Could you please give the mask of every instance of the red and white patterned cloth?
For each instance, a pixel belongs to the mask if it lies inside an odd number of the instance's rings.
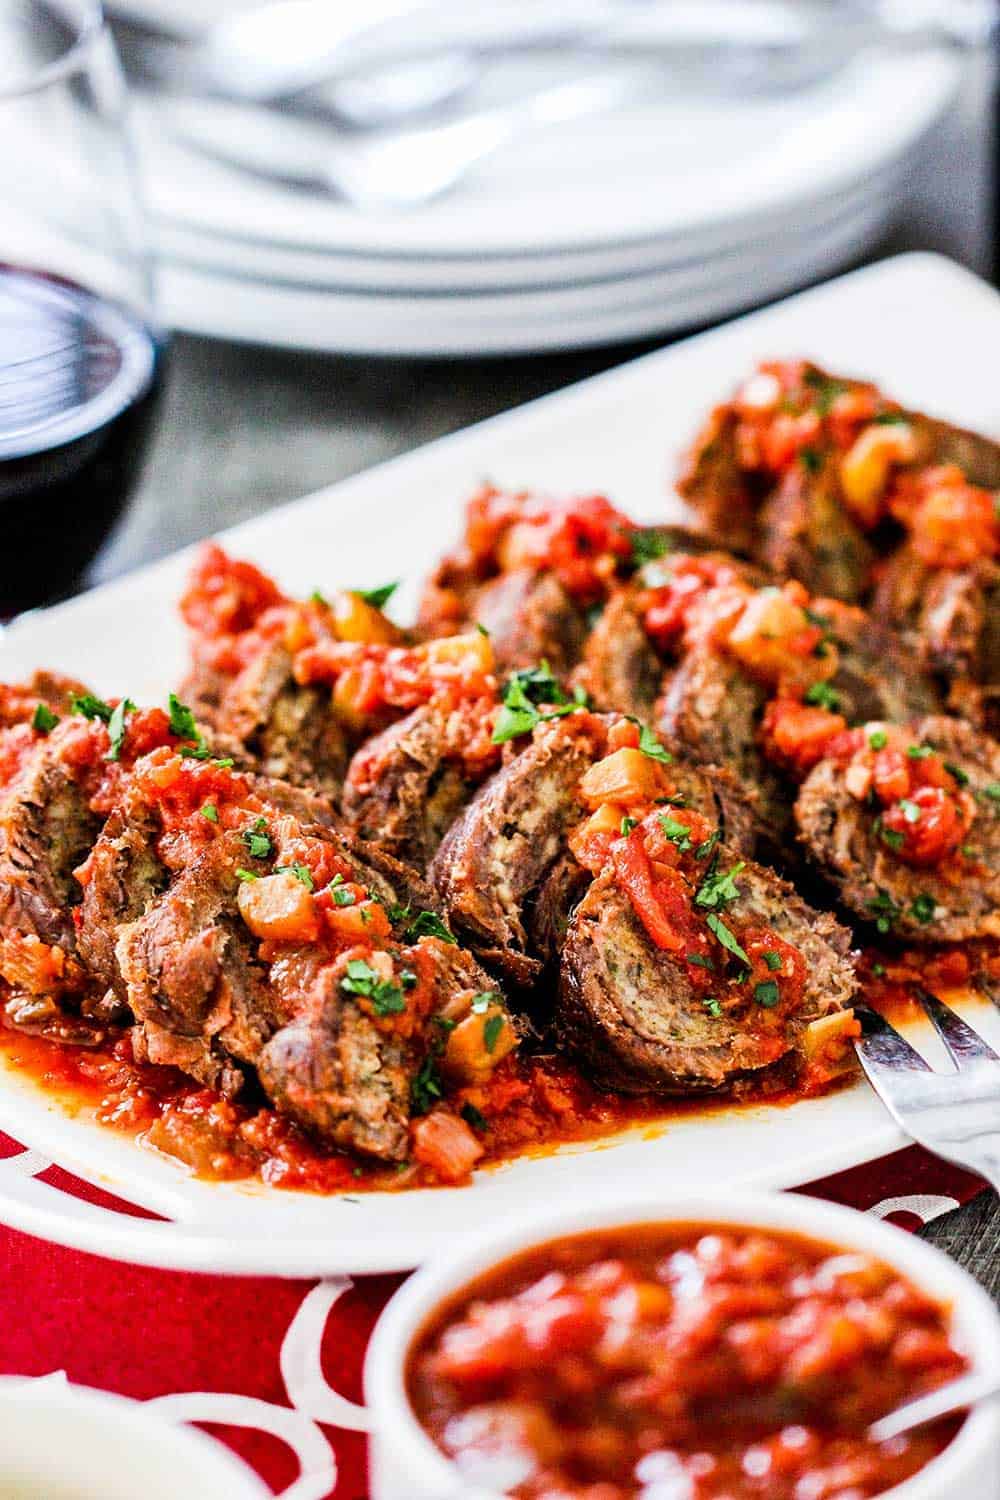
[[[367,1341],[380,1311],[402,1278],[386,1276],[305,1281],[164,1272],[126,1265],[53,1245],[0,1226],[0,1374],[37,1377],[63,1370],[70,1381],[153,1402],[165,1419],[197,1421],[231,1446],[286,1500],[366,1500],[365,1416],[361,1406],[361,1373]],[[802,1187],[799,1191],[873,1212],[911,1229],[971,1199],[985,1186],[979,1179],[912,1147],[876,1162]],[[121,1213],[142,1213],[50,1166],[39,1173],[44,1181]],[[0,1165],[23,1149],[0,1132]]]

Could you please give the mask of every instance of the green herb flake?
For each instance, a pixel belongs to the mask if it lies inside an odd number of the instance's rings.
[[[53,711],[48,705],[42,702],[37,703],[31,722],[31,727],[36,731],[44,735],[49,734],[60,721],[60,716]]]
[[[248,829],[244,830],[241,836],[242,841],[247,848],[251,856],[256,859],[267,859],[273,852],[273,843],[267,831],[266,819],[262,816],[257,818],[254,824]]]
[[[627,815],[622,817],[620,825],[620,836],[624,838],[628,836],[638,825],[638,820]]]
[[[658,821],[661,829],[665,837],[676,846],[679,852],[688,852],[692,846],[689,827],[666,814],[659,814]]]
[[[110,747],[105,758],[113,763],[118,761],[123,747],[126,734],[126,715],[136,710],[136,704],[126,697],[116,705],[108,722],[108,728]]]
[[[735,878],[745,866],[745,861],[740,861],[728,871],[720,872],[714,866],[710,869],[695,896],[695,904],[704,908],[723,909],[738,898],[740,894]]]
[[[214,803],[206,802],[200,809],[201,815],[208,821],[213,824],[218,824],[219,820],[219,815],[217,807]]]
[[[824,457],[821,452],[811,447],[804,447],[799,451],[798,458],[801,467],[810,475],[817,475],[823,467]]]
[[[391,981],[380,979],[377,973],[365,960],[356,959],[348,962],[345,975],[340,982],[340,988],[347,993],[359,995],[371,999],[373,1012],[380,1017],[401,1013],[407,1008],[401,988]]]
[[[309,597],[309,602],[319,606],[328,608],[329,606],[326,598],[319,589],[314,589]]]
[[[81,715],[89,720],[99,719],[106,723],[110,721],[113,711],[110,705],[92,694],[73,694],[70,704],[70,713]]]
[[[505,687],[502,698],[502,706],[492,736],[493,743],[501,744],[529,733],[541,722],[567,715],[587,705],[587,694],[581,689],[576,690],[572,699],[568,698],[564,690],[551,673],[547,662],[543,660],[538,667],[522,669],[512,674]],[[547,711],[542,712],[542,705],[547,705]]]
[[[275,874],[290,873],[311,892],[315,889],[315,883],[309,867],[302,863],[296,862],[292,864],[276,867]]]
[[[476,1106],[470,1102],[466,1102],[461,1109],[461,1116],[471,1128],[479,1132],[487,1132],[489,1128],[488,1121]]]
[[[774,980],[767,980],[756,983],[754,991],[754,997],[758,1004],[767,1009],[775,1008],[778,1004],[780,996],[778,983]]]
[[[944,762],[944,768],[953,778],[960,787],[964,787],[968,784],[970,779],[967,773],[959,766],[951,762]]]
[[[506,1018],[501,1012],[488,1017],[483,1027],[483,1041],[486,1051],[492,1055],[498,1040],[506,1024]]]
[[[422,910],[417,915],[407,926],[405,930],[405,936],[416,940],[424,936],[435,937],[450,944],[456,944],[456,939],[439,915],[429,910]]]
[[[388,584],[374,588],[354,591],[364,602],[376,608],[382,610],[399,586],[399,580]]]
[[[723,919],[711,912],[706,918],[707,925],[722,946],[742,963],[749,967],[750,961],[746,953],[739,943],[735,936],[722,920]]]
[[[716,967],[711,958],[694,952],[690,952],[685,955],[685,959],[688,964],[714,972]]]
[[[416,987],[418,983],[418,977],[415,972],[409,969],[402,969],[399,976],[400,983],[404,991],[409,991]]]
[[[765,950],[763,953],[764,960],[768,969],[773,972],[779,972],[782,968],[782,957],[779,952],[772,950]]]
[[[913,824],[919,822],[922,814],[921,809],[918,805],[909,799],[903,798],[897,803],[906,822]]]
[[[879,839],[896,853],[903,848],[905,843],[905,834],[896,830],[886,828],[881,819],[876,819],[876,832]]]
[[[993,782],[984,787],[980,795],[984,798],[994,801],[1000,801],[1000,782]]]
[[[877,730],[871,732],[868,737],[868,742],[871,748],[875,750],[880,750],[886,747],[888,740],[887,733],[883,730]]]
[[[663,764],[670,764],[673,759],[672,755],[666,751],[653,731],[639,720],[630,715],[626,718],[639,728],[639,750],[653,760]]]
[[[805,693],[805,702],[812,705],[821,707],[831,712],[836,712],[840,706],[840,696],[825,680],[811,685]]]
[[[192,710],[180,701],[175,693],[170,693],[168,701],[169,707],[169,731],[177,738],[194,742],[200,746],[203,742],[203,737],[198,727]]]
[[[629,535],[633,562],[636,569],[641,568],[647,564],[661,560],[671,549],[670,539],[665,533],[654,528],[637,528]]]
[[[928,758],[936,752],[929,746],[914,744],[908,746],[906,753],[908,758],[914,760],[920,760]]]
[[[925,892],[917,894],[911,905],[910,911],[915,920],[925,925],[934,920],[936,909],[936,902],[933,897]]]
[[[490,639],[490,631],[481,623],[477,621],[475,628],[478,634],[487,639]]]
[[[440,1046],[431,1049],[411,1083],[411,1100],[413,1112],[418,1115],[426,1114],[443,1095],[442,1085],[438,1077],[436,1063],[440,1050]]]
[[[235,872],[238,878],[242,881],[255,881],[260,878],[257,874],[246,869],[238,867]]]
[[[877,978],[884,977],[886,972],[885,966],[880,961],[872,964],[871,969],[872,975]]]
[[[867,903],[867,909],[876,916],[876,929],[884,935],[890,932],[894,923],[902,913],[902,909],[887,892],[880,890],[877,895]]]
[[[473,999],[471,1003],[471,1011],[475,1014],[484,1014],[491,1006],[499,1000],[498,992],[492,991],[478,993]]]
[[[340,908],[352,907],[356,904],[357,898],[353,890],[344,886],[340,886],[336,888],[331,888],[331,897],[334,905]]]
[[[721,839],[721,834],[717,829],[710,834],[708,838],[701,843],[697,845],[694,851],[695,858],[700,861],[707,859],[714,851]]]
[[[723,1013],[720,1001],[715,997],[707,997],[702,1000],[702,1004],[707,1013],[712,1017],[716,1019],[721,1018]]]

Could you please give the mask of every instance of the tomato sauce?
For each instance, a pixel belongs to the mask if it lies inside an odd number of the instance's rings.
[[[650,1224],[574,1236],[523,1253],[487,1273],[450,1299],[419,1335],[408,1359],[407,1386],[414,1412],[435,1443],[460,1466],[469,1481],[529,1500],[636,1500],[663,1491],[680,1500],[792,1500],[833,1495],[869,1500],[914,1475],[945,1448],[961,1423],[953,1418],[880,1446],[868,1441],[867,1427],[899,1404],[961,1375],[968,1365],[950,1343],[946,1310],[883,1262],[793,1235],[724,1226]]]

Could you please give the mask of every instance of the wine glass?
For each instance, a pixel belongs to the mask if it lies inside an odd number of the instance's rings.
[[[0,618],[66,596],[80,586],[85,570],[123,510],[148,445],[161,384],[164,342],[154,318],[152,271],[129,131],[125,85],[108,27],[96,0],[0,0],[0,522],[3,534]]]

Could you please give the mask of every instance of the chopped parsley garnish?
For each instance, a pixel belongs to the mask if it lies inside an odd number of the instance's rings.
[[[838,396],[846,392],[848,388],[843,382],[827,376],[815,369],[806,370],[803,378],[806,385],[815,392],[814,407],[820,416],[826,416]]]
[[[309,602],[324,607],[328,607],[328,601],[319,589],[314,589],[309,597]]]
[[[401,985],[404,991],[409,991],[416,987],[418,983],[418,976],[411,969],[402,969],[399,976]]]
[[[32,728],[38,732],[47,735],[60,721],[59,717],[46,703],[40,702],[36,705],[31,722]]]
[[[739,943],[735,936],[722,920],[723,919],[711,912],[706,918],[707,925],[724,948],[743,963],[749,967],[750,961],[746,953]]]
[[[179,739],[192,741],[200,745],[203,738],[199,730],[192,710],[180,701],[172,692],[169,696],[169,724],[170,732]]]
[[[357,959],[348,962],[345,975],[340,982],[340,988],[348,993],[371,999],[373,1012],[378,1016],[384,1016],[402,1013],[407,1007],[401,988],[391,981],[380,979],[377,973],[365,960]]]
[[[930,923],[934,918],[936,910],[936,903],[933,897],[925,892],[917,894],[911,905],[910,910],[913,917],[922,924]]]
[[[234,761],[232,757],[212,757],[213,764],[220,768],[230,768],[234,765]]]
[[[709,1015],[717,1019],[722,1017],[722,1009],[720,1001],[715,997],[707,997],[702,1000],[702,1005]]]
[[[624,838],[630,834],[638,824],[638,820],[627,815],[622,817],[620,825],[620,836]]]
[[[309,867],[302,863],[296,862],[292,864],[276,867],[275,874],[290,873],[311,892],[315,889],[315,883]]]
[[[490,631],[481,622],[477,622],[475,628],[478,634],[487,639],[490,639]]]
[[[899,799],[898,805],[906,821],[911,824],[919,822],[921,817],[921,810],[919,806],[907,798]]]
[[[456,944],[456,939],[439,915],[429,910],[421,910],[413,920],[409,922],[405,930],[405,937],[417,939],[423,936],[436,937],[450,944]]]
[[[553,676],[547,662],[543,660],[539,667],[517,670],[507,682],[502,699],[502,708],[492,735],[492,743],[501,744],[530,732],[541,722],[567,715],[587,705],[587,695],[582,688],[575,689],[573,699],[569,699],[563,689]],[[546,712],[540,711],[543,704],[549,706]]]
[[[87,693],[72,696],[70,704],[70,711],[74,714],[80,714],[89,720],[100,719],[106,723],[110,721],[114,710],[107,703],[91,694]]]
[[[887,733],[883,730],[876,730],[869,734],[868,738],[868,742],[871,748],[875,750],[880,750],[886,747],[888,740]]]
[[[877,978],[884,977],[886,972],[885,966],[879,962],[872,963],[871,971],[873,976]]]
[[[987,799],[995,801],[1000,801],[1000,782],[993,782],[984,787],[980,795]]]
[[[738,898],[740,892],[735,882],[735,878],[745,866],[745,861],[740,861],[727,872],[718,871],[714,866],[710,869],[695,896],[695,902],[699,907],[721,909]]]
[[[630,541],[633,563],[637,569],[647,564],[662,559],[671,549],[670,541],[666,534],[653,528],[638,528],[631,533]]]
[[[963,787],[967,785],[970,779],[968,775],[962,768],[951,762],[944,762],[944,768],[954,779],[958,785]]]
[[[757,1003],[767,1009],[774,1008],[779,1002],[779,986],[775,980],[766,980],[757,983],[754,990],[754,995]]]
[[[686,963],[714,972],[716,967],[711,958],[694,952],[685,954]]]
[[[878,425],[892,425],[906,423],[908,419],[905,413],[901,412],[890,412],[881,413],[875,416],[873,420]]]
[[[398,580],[389,584],[374,588],[354,591],[363,601],[378,609],[382,609],[400,585]]]
[[[344,877],[339,873],[334,875],[328,886],[334,905],[341,907],[350,907],[357,903],[354,891],[345,886]]]
[[[235,872],[238,878],[242,881],[255,881],[260,878],[257,874],[241,867],[237,867]]]
[[[817,474],[823,466],[824,458],[822,453],[811,447],[803,447],[799,452],[798,458],[801,465],[811,476]]]
[[[905,836],[902,832],[884,827],[882,820],[877,818],[875,828],[877,835],[886,845],[896,852],[903,848],[905,841]]]
[[[679,807],[687,807],[687,798],[685,794],[679,792],[668,796],[661,797],[656,799],[656,805],[661,805]]]
[[[690,829],[667,814],[660,814],[658,819],[660,827],[665,837],[676,845],[679,852],[688,852],[692,846]]]
[[[887,892],[880,890],[876,896],[867,903],[867,907],[876,917],[876,929],[884,935],[890,932],[894,923],[902,913],[902,909]]]
[[[973,845],[966,844],[962,844],[959,849],[960,854],[967,859],[973,859],[977,857],[977,852]]]
[[[208,821],[214,824],[218,824],[219,820],[219,815],[217,807],[214,803],[207,802],[200,809],[201,815]]]
[[[108,728],[110,743],[110,748],[106,755],[106,759],[113,762],[118,761],[124,743],[126,732],[126,714],[135,711],[136,706],[127,696],[116,705],[108,722]]]
[[[772,950],[764,950],[763,955],[767,968],[773,972],[779,972],[782,968],[782,957],[779,952]]]
[[[934,754],[932,747],[916,744],[910,744],[907,749],[907,757],[913,760],[919,760],[927,758]]]
[[[486,1119],[476,1106],[467,1101],[461,1108],[461,1116],[473,1129],[482,1132],[489,1131],[489,1125]]]
[[[805,693],[805,702],[812,705],[821,707],[831,712],[836,712],[840,705],[840,696],[826,681],[820,681],[812,684]]]
[[[437,1073],[436,1063],[443,1046],[443,1038],[429,1051],[411,1084],[411,1102],[414,1113],[419,1115],[426,1114],[432,1107],[434,1102],[442,1098],[443,1092]]]
[[[483,1041],[486,1051],[492,1054],[506,1023],[506,1018],[501,1012],[488,1017],[483,1027]]]
[[[251,856],[256,859],[267,859],[273,852],[273,845],[268,833],[266,819],[262,816],[257,818],[255,822],[250,828],[243,831],[241,837]]]
[[[474,997],[471,1003],[471,1011],[475,1014],[483,1014],[489,1009],[491,1005],[497,1002],[500,998],[498,992],[492,991],[481,992]]]
[[[708,838],[698,845],[694,850],[695,858],[700,861],[709,857],[714,851],[721,838],[721,834],[717,829],[710,834]]]
[[[666,751],[653,731],[638,719],[630,715],[626,718],[639,728],[639,750],[648,757],[663,764],[670,764],[673,759],[672,755]]]

